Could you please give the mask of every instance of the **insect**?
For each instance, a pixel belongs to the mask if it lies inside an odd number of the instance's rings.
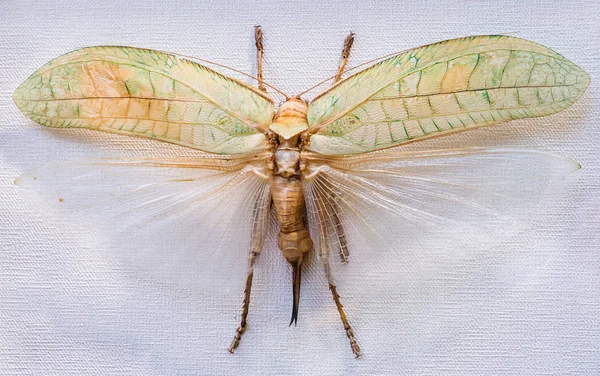
[[[247,253],[236,254],[240,258],[249,258],[241,318],[228,351],[235,351],[246,329],[255,261],[261,252],[271,212],[275,213],[278,230],[278,247],[292,269],[293,303],[290,325],[298,320],[302,265],[309,252],[317,251],[353,354],[362,354],[344,309],[330,268],[330,256],[334,251],[345,264],[354,250],[352,238],[377,228],[379,216],[396,218],[401,225],[418,229],[461,217],[468,210],[484,216],[499,214],[505,198],[526,200],[529,181],[543,182],[574,166],[568,160],[539,151],[519,149],[473,148],[410,152],[399,148],[408,143],[510,120],[551,115],[568,107],[584,93],[591,79],[583,70],[554,51],[533,42],[509,36],[476,36],[439,42],[392,55],[342,80],[354,36],[347,37],[334,84],[308,103],[299,95],[287,96],[277,110],[265,87],[281,92],[264,82],[262,71],[263,46],[261,29],[257,26],[255,34],[258,60],[257,88],[225,76],[201,64],[176,55],[153,50],[115,46],[88,47],[68,53],[41,67],[15,91],[14,100],[19,109],[32,120],[49,127],[83,128],[160,140],[203,151],[199,158],[152,158],[91,160],[51,165],[24,176],[20,183],[39,184],[42,190],[96,170],[123,169],[129,180],[119,202],[138,208],[152,208],[156,216],[176,215],[182,218],[199,211],[216,212],[225,201],[235,206],[235,211],[221,214],[247,221],[250,231],[242,243]],[[393,228],[385,245],[390,251],[401,246]],[[150,171],[150,183],[141,183],[133,176]],[[533,195],[540,184],[528,192]]]

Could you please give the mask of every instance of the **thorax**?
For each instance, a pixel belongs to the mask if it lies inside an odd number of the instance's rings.
[[[307,119],[307,107],[306,103],[298,99],[290,99],[282,104],[274,118],[270,128],[277,136],[278,144],[274,154],[274,175],[282,177],[286,179],[298,179],[300,176],[300,134],[308,128]]]

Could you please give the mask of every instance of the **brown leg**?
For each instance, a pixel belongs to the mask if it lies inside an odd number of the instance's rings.
[[[248,271],[244,294],[244,298],[240,323],[237,328],[234,337],[228,350],[231,354],[238,347],[242,336],[247,328],[247,318],[249,310],[250,299],[253,275],[253,266],[257,256],[259,255],[262,249],[264,240],[264,234],[267,228],[270,209],[270,205],[271,199],[269,195],[258,199],[255,205],[255,209],[256,213],[254,221],[253,231],[251,245],[251,249],[248,260]]]
[[[317,202],[321,226],[320,243],[320,253],[329,287],[341,319],[344,329],[349,340],[352,351],[356,357],[361,356],[360,348],[356,340],[352,329],[348,321],[342,305],[340,299],[336,286],[331,275],[329,260],[329,246],[327,242],[328,237],[327,232],[327,227],[325,215],[327,205],[323,199],[318,199]]]
[[[334,84],[340,81],[350,54],[350,51],[352,47],[354,39],[354,34],[352,31],[346,38],[344,43],[344,47],[342,53],[342,59],[338,68],[338,71],[336,75],[334,80]]]
[[[263,35],[262,30],[260,24],[255,27],[255,43],[257,51],[257,71],[258,87],[260,91],[266,92],[266,88],[263,81],[263,51],[264,53],[263,44]]]
[[[347,318],[343,309],[343,305],[341,304],[339,295],[337,292],[336,286],[330,283],[329,287],[331,291],[343,324],[346,334],[349,339],[351,348],[353,353],[356,357],[360,357],[362,354],[359,346],[354,336],[353,330],[348,322]]]
[[[247,315],[248,317],[250,299],[252,283],[253,275],[253,266],[255,259],[259,252],[251,252],[249,259],[249,270],[246,282],[242,312],[240,323],[237,328],[235,335],[228,350],[231,354],[238,347],[241,339],[241,337],[247,328]]]
[[[343,305],[341,304],[340,297],[337,291],[337,288],[333,282],[331,275],[328,257],[328,255],[323,255],[323,262],[327,280],[329,284],[329,288],[331,292],[342,322],[344,329],[349,340],[351,348],[353,353],[356,357],[360,357],[361,353],[360,348],[356,340],[352,329],[349,323],[346,315],[343,309]]]

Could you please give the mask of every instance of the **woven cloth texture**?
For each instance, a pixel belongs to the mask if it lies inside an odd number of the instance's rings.
[[[287,2],[249,1],[105,1],[83,2],[56,0],[0,1],[0,336],[0,375],[531,375],[600,375],[600,216],[600,1],[423,1],[381,2],[307,1]],[[577,160],[583,167],[571,189],[549,199],[548,210],[539,213],[530,228],[512,236],[477,244],[478,253],[445,248],[444,242],[429,244],[417,259],[384,263],[380,270],[349,267],[339,288],[343,303],[365,355],[355,361],[317,260],[304,273],[298,326],[287,326],[292,305],[290,271],[271,238],[256,265],[249,328],[234,356],[226,351],[240,316],[243,286],[209,296],[202,291],[202,275],[189,285],[140,277],[133,265],[124,266],[113,259],[97,229],[78,225],[80,213],[60,213],[27,196],[12,182],[24,172],[51,162],[93,157],[179,155],[186,151],[163,143],[92,132],[46,129],[25,118],[11,101],[12,93],[32,72],[53,58],[80,47],[99,45],[126,45],[171,51],[215,61],[255,75],[256,71],[253,26],[261,24],[265,35],[265,80],[290,94],[297,93],[336,73],[344,37],[351,31],[357,33],[349,67],[389,53],[460,36],[484,34],[506,34],[528,39],[552,48],[587,71],[593,81],[579,102],[561,114],[466,132],[427,142],[427,147],[493,146],[542,148]],[[175,239],[172,253],[178,252],[178,234],[167,234]],[[246,82],[252,82],[235,72],[221,71]]]

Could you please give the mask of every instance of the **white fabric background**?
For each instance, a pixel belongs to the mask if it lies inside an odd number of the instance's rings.
[[[464,1],[342,2],[194,2],[118,1],[74,2],[51,0],[4,1],[0,10],[0,375],[169,375],[254,374],[585,375],[600,375],[600,242],[598,238],[600,199],[600,106],[600,6],[598,1]],[[346,286],[340,286],[344,304],[364,352],[364,358],[354,360],[319,268],[311,267],[305,272],[299,326],[288,327],[291,299],[289,270],[271,241],[258,261],[248,330],[237,353],[232,357],[226,350],[237,323],[243,286],[216,297],[204,297],[200,280],[196,289],[142,278],[113,262],[94,228],[73,227],[69,213],[50,213],[45,206],[31,203],[12,182],[25,171],[50,162],[77,158],[177,154],[182,149],[153,142],[82,131],[60,131],[41,128],[20,114],[11,99],[12,91],[33,71],[56,56],[86,45],[119,44],[167,50],[209,59],[255,74],[253,26],[260,23],[265,31],[266,80],[289,93],[301,91],[335,72],[343,39],[350,30],[357,32],[351,66],[394,51],[450,38],[476,34],[507,33],[551,47],[589,72],[593,83],[578,103],[560,115],[528,121],[520,121],[432,141],[428,145],[458,146],[471,145],[540,147],[578,160],[583,166],[575,186],[563,196],[554,197],[555,209],[538,216],[533,228],[499,242],[477,245],[481,252],[471,253],[445,248],[442,242],[425,249],[417,261],[394,260],[384,271],[349,269]]]

